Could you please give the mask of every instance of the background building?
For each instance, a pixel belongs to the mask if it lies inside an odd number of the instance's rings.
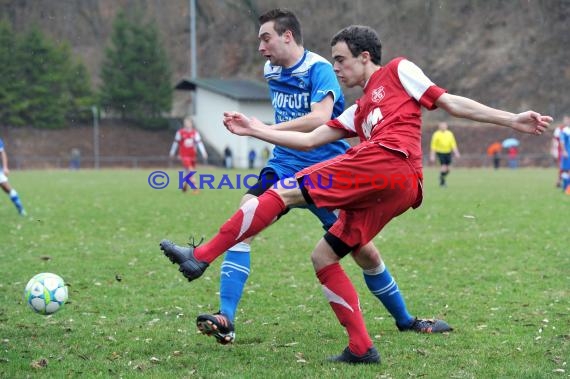
[[[195,126],[199,131],[207,144],[221,156],[227,145],[232,150],[234,167],[239,168],[248,168],[248,154],[253,148],[257,154],[256,167],[261,165],[262,150],[267,146],[271,149],[271,145],[257,139],[248,137],[239,137],[228,132],[222,123],[224,111],[238,111],[247,115],[253,115],[265,123],[273,124],[274,116],[268,87],[257,82],[249,80],[204,78],[196,79],[184,78],[174,87],[179,90],[190,91],[193,99],[187,113],[193,115]]]

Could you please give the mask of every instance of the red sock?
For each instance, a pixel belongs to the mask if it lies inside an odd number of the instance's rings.
[[[242,205],[238,211],[221,227],[217,235],[205,244],[195,249],[194,254],[196,259],[210,263],[231,247],[247,238],[257,234],[272,223],[286,208],[280,196],[274,190],[269,190],[259,197],[251,199]]]
[[[360,308],[358,296],[354,287],[339,263],[335,263],[325,267],[317,272],[317,276],[323,287],[323,291],[329,302],[341,325],[345,327],[349,336],[349,348],[355,355],[364,355],[373,344],[368,334]]]

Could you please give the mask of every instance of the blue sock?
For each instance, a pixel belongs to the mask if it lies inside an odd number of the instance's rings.
[[[250,245],[242,242],[236,245],[226,252],[225,257],[220,270],[220,311],[225,315],[233,322],[237,308],[243,292],[244,287],[249,276],[250,270]]]
[[[23,209],[24,209],[18,194],[15,189],[11,189],[11,190],[9,193],[10,198],[13,203],[16,207],[19,213],[22,213]]]
[[[562,183],[561,184],[562,190],[562,191],[566,191],[566,189],[569,185],[570,187],[570,174],[565,172],[561,174]]]
[[[381,301],[384,306],[394,318],[399,326],[408,326],[412,324],[415,318],[408,313],[405,302],[395,281],[383,263],[378,268],[370,270],[364,270],[363,273],[365,281],[370,291]]]

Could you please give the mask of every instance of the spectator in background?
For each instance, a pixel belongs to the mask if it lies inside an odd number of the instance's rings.
[[[492,158],[493,164],[493,166],[495,170],[499,168],[500,166],[500,156],[502,149],[502,144],[498,141],[496,141],[487,147],[487,155]]]
[[[77,148],[73,148],[71,149],[70,158],[70,169],[73,170],[80,170],[81,153],[79,149]]]
[[[560,138],[562,130],[566,127],[570,127],[570,116],[566,115],[563,118],[563,122],[554,129],[551,148],[551,153],[556,163],[556,167],[559,169],[556,183],[556,187],[560,187],[562,179],[561,180],[562,173],[561,164],[562,156],[563,150],[562,152],[562,147],[560,142]]]
[[[256,155],[256,151],[253,149],[252,148],[249,152],[248,157],[248,163],[249,169],[253,169],[255,165]]]
[[[516,146],[510,146],[507,151],[509,168],[513,169],[517,169],[518,167],[518,147]]]
[[[4,142],[0,137],[0,156],[1,160],[0,173],[0,186],[5,193],[8,194],[11,200],[17,209],[19,214],[22,216],[26,216],[27,214],[23,206],[19,196],[16,190],[12,188],[9,182],[7,177],[10,171],[8,165],[8,158],[6,152],[4,148]]]
[[[181,128],[177,131],[169,154],[172,159],[175,155],[178,148],[179,154],[179,158],[184,168],[186,175],[196,167],[197,149],[198,148],[204,160],[207,161],[208,156],[199,133],[194,127],[191,116],[186,116],[183,122],[183,128]],[[185,182],[181,191],[186,192],[188,187],[187,183]],[[195,185],[195,181],[192,175],[189,180]],[[194,193],[198,193],[198,189],[194,189]]]
[[[452,151],[457,159],[460,155],[454,135],[448,128],[448,124],[445,122],[440,122],[438,125],[438,130],[432,134],[430,156],[430,161],[435,162],[436,154],[441,166],[440,171],[440,187],[446,187],[446,176],[449,174],[452,161]]]
[[[269,149],[266,145],[262,151],[261,156],[261,157],[263,161],[262,164],[264,166],[266,165],[270,157],[270,153],[271,154]]]
[[[232,151],[228,145],[227,144],[224,150],[224,167],[227,169],[232,169],[233,167],[233,155]]]

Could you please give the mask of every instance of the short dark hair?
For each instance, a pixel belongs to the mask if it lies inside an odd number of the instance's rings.
[[[292,34],[294,39],[298,45],[303,45],[303,40],[301,26],[299,20],[293,12],[283,9],[277,8],[266,12],[259,17],[259,23],[263,24],[270,21],[274,21],[274,28],[278,35],[280,36],[289,29]]]
[[[375,30],[369,27],[360,25],[351,25],[339,31],[332,37],[331,46],[333,46],[340,42],[345,42],[354,58],[364,51],[368,51],[373,63],[379,65],[381,64],[381,52],[382,48],[379,36],[378,35]]]

